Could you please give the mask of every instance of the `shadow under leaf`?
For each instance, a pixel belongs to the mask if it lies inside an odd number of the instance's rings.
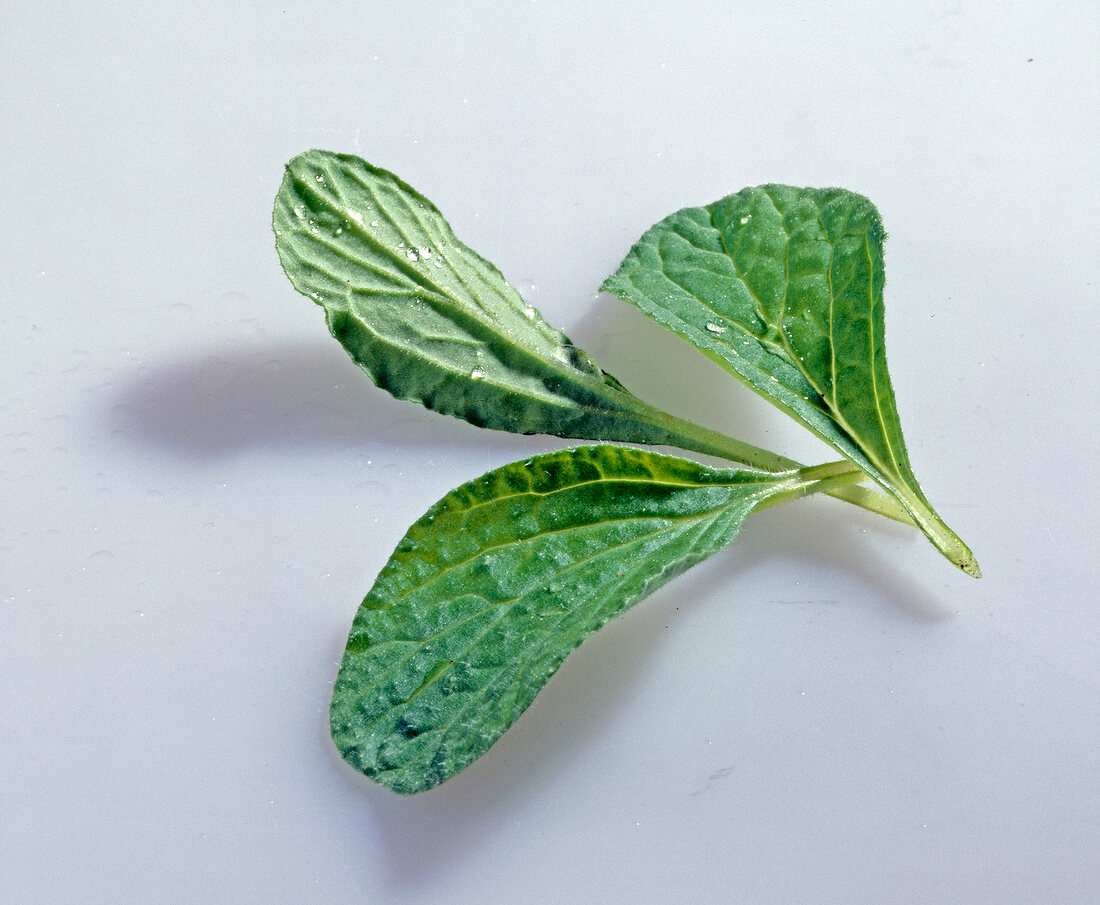
[[[517,457],[547,447],[548,438],[534,439],[479,429],[456,418],[439,416],[417,404],[396,400],[376,387],[330,339],[278,346],[255,346],[230,352],[207,352],[145,372],[114,399],[109,417],[113,427],[147,443],[169,448],[183,455],[200,458],[226,457],[248,448],[330,449],[336,446],[359,447],[381,443],[414,446],[442,445],[515,450]]]

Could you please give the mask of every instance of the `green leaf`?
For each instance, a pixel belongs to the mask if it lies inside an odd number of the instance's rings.
[[[600,445],[564,450],[502,467],[449,493],[408,530],[360,607],[352,627],[331,703],[331,733],[342,755],[358,770],[400,793],[415,793],[439,784],[480,757],[520,715],[569,652],[618,613],[729,542],[751,510],[815,490],[810,475],[717,470],[684,460],[632,448]]]
[[[752,389],[781,407],[861,468],[901,503],[941,552],[970,575],[981,575],[973,554],[934,511],[914,476],[904,443],[885,357],[883,302],[883,229],[879,213],[867,198],[841,189],[802,189],[778,184],[746,189],[705,207],[684,209],[659,222],[642,237],[603,287],[680,335]]]
[[[462,243],[433,204],[393,174],[350,155],[312,149],[290,161],[275,203],[273,222],[280,261],[294,286],[323,308],[331,332],[374,382],[394,395],[484,427],[522,433],[546,433],[564,437],[670,445],[776,471],[800,467],[797,462],[664,413],[635,397],[526,303],[493,265]],[[858,486],[831,488],[828,493],[896,519],[905,514],[882,504],[893,501]]]
[[[546,433],[575,438],[667,443],[671,437],[648,406],[636,399],[526,302],[493,265],[462,243],[433,204],[396,176],[355,157],[314,149],[291,160],[275,205],[274,226],[281,263],[296,288],[323,307],[330,330],[364,371],[380,386],[398,398],[419,401],[430,409],[462,418],[476,425],[519,433]]]

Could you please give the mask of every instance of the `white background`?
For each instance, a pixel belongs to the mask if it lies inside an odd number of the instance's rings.
[[[0,895],[6,902],[767,903],[1090,903],[1100,880],[1100,674],[1096,540],[1098,25],[1095,3],[589,3],[5,4],[0,31],[0,112],[4,191],[0,273]],[[485,432],[385,396],[356,369],[278,268],[269,216],[285,160],[313,146],[355,153],[395,171],[438,203],[465,242],[492,259],[532,302],[642,398],[758,443],[819,462],[829,451],[676,339],[596,288],[645,228],[669,213],[765,181],[849,187],[874,199],[887,224],[887,328],[892,374],[915,468],[934,504],[975,551],[987,577],[976,582],[956,571],[918,534],[828,499],[797,503],[754,517],[736,542],[586,642],[488,756],[436,791],[405,799],[374,785],[343,764],[327,737],[327,700],[353,610],[407,526],[448,489],[490,468],[562,443]]]

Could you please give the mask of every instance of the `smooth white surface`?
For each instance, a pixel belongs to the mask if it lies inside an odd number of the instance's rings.
[[[0,265],[0,726],[0,897],[9,902],[790,903],[1092,902],[1100,880],[1100,694],[1096,552],[1098,18],[1094,3],[823,4],[76,4],[8,4],[0,31],[0,103],[5,193]],[[846,186],[871,196],[886,218],[890,363],[915,467],[931,499],[976,552],[987,577],[977,583],[956,572],[918,535],[825,499],[790,505],[752,519],[736,545],[684,576],[586,643],[488,756],[434,793],[399,799],[342,764],[327,738],[327,697],[354,608],[408,524],[453,485],[557,441],[492,434],[390,399],[356,371],[279,269],[268,222],[284,161],[312,145],[359,153],[410,180],[547,315],[641,396],[756,442],[820,461],[827,452],[684,345],[596,288],[645,228],[671,211],[765,181]]]

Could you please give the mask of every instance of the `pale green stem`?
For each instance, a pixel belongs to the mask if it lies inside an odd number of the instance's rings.
[[[781,491],[756,506],[756,511],[762,511],[787,502],[817,493],[830,493],[853,485],[866,477],[860,469],[847,460],[842,460],[799,469],[797,475],[792,477],[790,489]]]
[[[669,432],[671,445],[774,472],[807,468],[794,460],[647,406],[649,420]],[[838,463],[827,463],[851,473],[853,477],[821,489],[823,493],[899,522],[911,525],[916,524],[907,511],[891,497],[858,485],[858,481],[864,480],[867,476],[857,466],[845,460]]]

